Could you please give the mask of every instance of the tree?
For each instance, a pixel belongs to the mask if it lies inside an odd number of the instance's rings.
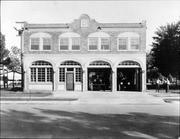
[[[5,36],[2,34],[1,33],[0,31],[0,36],[1,34],[0,39],[0,65],[1,65],[3,69],[2,74],[3,76],[3,80],[4,88],[7,86],[5,85],[7,80],[7,77],[5,77],[5,71],[4,66],[9,64],[10,63],[10,59],[8,58],[9,50],[5,48]]]
[[[153,59],[152,62],[153,67],[158,68],[160,73],[167,77],[170,75],[175,76],[173,77],[178,77],[180,73],[180,21],[179,21],[176,23],[167,24],[166,26],[160,26],[155,33],[158,36],[153,37],[154,41],[152,44],[152,48],[153,47],[151,51],[152,59]]]
[[[10,51],[9,57],[11,60],[11,62],[7,65],[8,69],[12,70],[13,74],[13,89],[14,87],[14,78],[15,72],[18,73],[20,73],[21,69],[20,57],[21,51],[20,49],[15,46],[12,46],[11,49],[11,53]]]
[[[0,36],[0,53],[1,51],[0,58],[0,63],[1,61],[0,65],[1,64],[5,65],[3,64],[7,62],[6,58],[7,59],[8,58],[9,50],[5,48],[5,37],[3,34],[2,35],[0,31],[1,38]]]
[[[153,67],[153,61],[152,54],[150,53],[148,53],[146,57],[147,59],[147,66],[146,64],[147,70],[147,79],[150,79],[152,81],[158,78],[160,73],[159,72],[158,68]]]

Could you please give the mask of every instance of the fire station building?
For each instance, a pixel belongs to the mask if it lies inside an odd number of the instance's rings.
[[[144,21],[140,23],[99,23],[85,14],[82,14],[79,18],[74,20],[70,23],[50,24],[34,24],[26,23],[25,26],[29,30],[25,30],[22,39],[23,64],[24,68],[24,89],[26,92],[45,91],[59,92],[70,91],[106,91],[110,92],[119,91],[142,91],[146,89],[146,22]]]

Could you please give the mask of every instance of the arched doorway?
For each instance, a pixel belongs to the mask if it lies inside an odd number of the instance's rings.
[[[90,63],[88,67],[88,91],[111,91],[112,89],[112,71],[111,67],[109,63],[105,61],[94,61]]]
[[[120,63],[119,63],[117,67],[117,91],[141,91],[141,84],[142,80],[141,73],[141,68],[139,63],[134,61],[124,61]]]
[[[75,61],[65,61],[61,63],[59,67],[59,82],[62,89],[61,90],[73,91],[77,90],[75,91],[81,91],[82,89],[82,68],[80,63]]]

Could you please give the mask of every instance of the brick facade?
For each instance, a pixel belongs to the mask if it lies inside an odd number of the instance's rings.
[[[72,22],[68,24],[29,24],[29,23],[24,26],[28,28],[28,31],[24,31],[23,40],[23,49],[24,57],[23,55],[25,74],[25,91],[30,91],[38,89],[37,90],[41,90],[40,87],[36,87],[42,85],[42,87],[47,84],[50,85],[45,88],[45,90],[59,91],[58,86],[62,83],[58,83],[59,73],[58,69],[61,62],[70,60],[79,62],[81,64],[83,73],[82,74],[82,81],[81,86],[79,91],[88,91],[88,79],[87,75],[88,71],[87,70],[90,62],[98,60],[105,61],[109,62],[111,66],[112,71],[112,86],[111,91],[117,91],[117,67],[119,63],[126,60],[138,62],[140,64],[141,72],[142,72],[140,76],[141,89],[138,89],[141,91],[146,89],[146,22],[138,23],[99,23],[92,19],[87,15],[83,14],[85,15],[81,15],[79,19],[76,19]],[[30,69],[31,63],[40,60],[51,62],[54,73],[53,83],[33,83],[30,81],[31,75]],[[110,51],[88,51],[88,36],[96,32],[101,32],[106,33],[110,35]],[[117,48],[118,44],[117,43],[117,36],[126,32],[135,33],[139,35],[139,49],[134,51],[130,50],[131,51],[118,51]],[[59,51],[59,36],[67,32],[71,32],[76,33],[80,35],[80,51]],[[48,33],[51,37],[51,51],[34,51],[30,50],[30,36],[36,33]],[[87,27],[81,27],[81,21],[84,20],[88,23]],[[33,88],[32,85],[36,85]],[[66,90],[66,87],[63,88]],[[100,27],[100,29],[97,28]]]

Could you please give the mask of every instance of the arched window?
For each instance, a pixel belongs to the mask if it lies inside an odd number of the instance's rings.
[[[140,64],[138,62],[132,61],[124,61],[118,64],[119,67],[122,67],[120,66],[125,67],[140,67]]]
[[[121,51],[126,50],[124,51],[131,50],[139,50],[139,38],[140,38],[138,34],[137,33],[129,32],[125,32],[120,34],[117,36],[117,42],[118,46],[117,47],[118,51]]]
[[[111,66],[108,62],[100,60],[96,61],[94,61],[89,64],[89,67],[100,67],[104,68],[104,67],[108,68],[112,67]]]
[[[91,51],[99,51],[97,50],[102,51],[109,51],[110,49],[110,35],[106,33],[102,32],[97,32],[90,34],[88,37],[88,50]]]
[[[66,62],[62,62],[61,65],[62,67],[62,65],[65,66],[72,65],[75,66],[73,65],[79,66],[81,65],[77,62],[73,61],[64,61]]]
[[[50,51],[51,49],[51,36],[49,34],[45,33],[35,33],[31,35],[30,38],[30,50],[33,51],[40,51],[38,50],[46,51]]]
[[[46,61],[36,61],[32,63],[30,68],[31,82],[52,82],[53,73],[52,64]]]
[[[94,61],[90,63],[90,66],[109,66],[111,65],[107,62],[103,61]]]
[[[59,50],[62,51],[70,51],[68,50],[73,51],[79,51],[80,49],[80,35],[76,33],[71,32],[67,32],[62,34],[59,36]]]

